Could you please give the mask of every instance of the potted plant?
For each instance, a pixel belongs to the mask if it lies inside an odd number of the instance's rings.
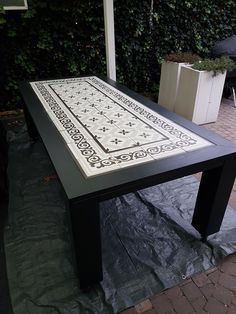
[[[174,107],[179,81],[180,70],[183,65],[193,64],[196,60],[197,61],[201,60],[199,56],[190,52],[176,52],[178,53],[173,53],[166,55],[162,63],[161,70],[160,85],[159,90],[158,103],[166,108],[171,111],[174,111]]]
[[[198,124],[202,124],[206,123],[215,122],[217,119],[222,96],[225,79],[227,71],[231,71],[235,66],[234,62],[228,57],[224,56],[224,57],[213,59],[207,59],[195,62],[192,66],[188,67],[183,66],[180,74],[178,91],[176,98],[174,111],[178,114]]]

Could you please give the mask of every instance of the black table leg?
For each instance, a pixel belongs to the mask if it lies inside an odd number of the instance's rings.
[[[200,233],[205,240],[208,235],[218,232],[220,228],[224,215],[228,202],[235,178],[236,168],[236,160],[234,156],[232,156],[225,160],[223,165],[203,172],[198,193],[195,209],[193,217],[192,224]]]
[[[78,204],[74,204],[70,205],[71,222],[72,226],[72,230],[74,241],[75,254],[79,276],[80,286],[82,290],[87,290],[93,285],[97,283],[102,280],[102,264],[101,247],[100,224],[99,203],[97,202],[86,201]]]
[[[23,107],[24,111],[25,121],[27,126],[28,132],[29,135],[32,140],[36,140],[39,136],[39,135],[38,131],[30,114],[26,106],[24,105]]]

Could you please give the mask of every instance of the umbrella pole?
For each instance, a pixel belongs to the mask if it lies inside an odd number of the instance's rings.
[[[112,80],[116,81],[116,70],[115,49],[115,44],[114,23],[114,13],[113,0],[103,0],[104,12],[105,35],[106,53],[107,74],[107,76]]]

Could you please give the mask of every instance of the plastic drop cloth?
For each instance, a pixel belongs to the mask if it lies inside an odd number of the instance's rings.
[[[185,278],[195,273],[208,269],[217,263],[225,256],[236,251],[236,211],[228,207],[220,232],[209,237],[207,243],[201,243],[199,233],[190,225],[199,182],[192,176],[186,177],[106,201],[101,204],[101,219],[103,266],[104,279],[101,284],[88,293],[83,293],[79,290],[78,281],[72,261],[72,247],[68,231],[68,218],[61,188],[49,159],[41,142],[30,143],[25,126],[17,133],[9,133],[10,148],[8,173],[10,184],[9,223],[5,231],[5,247],[10,291],[14,314],[41,314],[116,313],[141,301],[163,290],[179,283]]]

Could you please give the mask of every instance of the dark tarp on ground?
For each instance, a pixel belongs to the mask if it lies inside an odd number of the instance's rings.
[[[7,189],[8,191],[7,184],[7,177],[6,172],[8,159],[7,154],[8,156],[8,147],[6,137],[6,131],[4,126],[2,122],[0,120],[0,196],[1,200],[0,201],[2,201],[2,199],[6,199],[8,196]]]
[[[57,179],[53,179],[55,173],[41,142],[33,143],[29,141],[25,126],[17,133],[9,133],[10,146],[8,171],[10,187],[9,224],[5,231],[5,245],[8,274],[12,302],[15,314],[42,314],[115,313],[135,304],[146,298],[178,283],[192,274],[208,269],[217,263],[226,255],[236,251],[236,212],[229,207],[220,232],[208,238],[208,243],[201,243],[198,232],[190,225],[199,182],[192,176],[183,178],[110,200],[101,204],[102,247],[104,279],[100,286],[86,294],[81,293],[72,260],[72,249],[68,231],[68,218],[60,185]]]
[[[8,205],[8,193],[7,172],[8,152],[8,148],[6,136],[6,131],[4,125],[2,121],[0,121],[0,313],[8,314],[12,313],[11,308],[11,304],[8,286],[8,281],[7,277],[5,256],[4,241],[4,228],[7,217]]]

